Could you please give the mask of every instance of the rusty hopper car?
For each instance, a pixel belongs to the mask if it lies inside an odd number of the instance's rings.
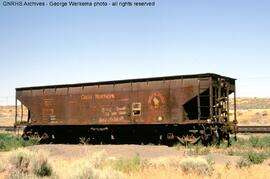
[[[26,124],[23,136],[25,138],[33,136],[38,137],[44,141],[76,141],[80,139],[88,139],[88,143],[100,143],[135,142],[168,143],[178,141],[184,144],[191,143],[195,143],[201,140],[205,143],[220,141],[221,139],[228,138],[230,133],[234,133],[236,128],[235,79],[215,74],[208,73],[202,74],[148,78],[100,82],[30,87],[16,88],[16,113],[15,126],[19,125]],[[234,108],[232,113],[229,112],[229,97],[233,98]]]

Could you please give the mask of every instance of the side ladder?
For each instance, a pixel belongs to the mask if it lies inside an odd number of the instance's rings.
[[[211,79],[209,78],[200,78],[202,79],[198,79],[198,96],[197,94],[198,119],[199,120],[203,119],[204,120],[208,119],[209,117],[212,118],[212,100],[211,95],[212,91],[211,84]]]

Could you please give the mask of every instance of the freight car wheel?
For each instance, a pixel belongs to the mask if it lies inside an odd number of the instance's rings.
[[[194,144],[198,143],[201,138],[200,136],[198,137],[197,137],[192,134],[188,134],[190,135],[184,135],[180,137],[178,136],[176,136],[177,140],[183,145],[185,145],[185,146],[190,144],[194,145]]]

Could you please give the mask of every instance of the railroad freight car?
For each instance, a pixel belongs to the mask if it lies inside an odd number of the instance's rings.
[[[177,141],[183,144],[194,144],[201,140],[204,143],[215,143],[225,138],[229,140],[229,135],[235,132],[237,122],[236,118],[235,85],[235,79],[211,73],[201,74],[135,79],[111,81],[87,83],[43,86],[16,88],[16,111],[15,126],[22,125],[27,125],[22,136],[26,139],[30,137],[37,137],[44,142],[77,142],[80,140],[86,140],[90,143],[160,143],[171,144]],[[233,103],[232,112],[230,113],[229,99]]]

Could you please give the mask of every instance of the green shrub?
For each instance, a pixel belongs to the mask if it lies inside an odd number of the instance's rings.
[[[232,139],[231,142],[233,147],[239,148],[243,148],[243,146],[244,146],[249,148],[250,146],[250,142],[246,139],[238,138],[237,141],[236,141]]]
[[[186,173],[194,172],[195,173],[199,174],[212,175],[214,169],[213,169],[212,165],[207,162],[207,160],[200,158],[186,158],[182,160],[181,160],[179,165],[180,165],[181,170]]]
[[[237,141],[231,140],[232,142],[232,146],[235,147],[239,148],[243,148],[244,145],[247,148],[258,148],[262,149],[260,148],[270,147],[270,137],[252,137],[248,139],[244,139],[238,138],[238,140]]]
[[[143,163],[142,159],[137,155],[131,158],[124,159],[122,158],[115,161],[113,167],[115,169],[121,171],[125,173],[129,173],[133,171],[137,171],[138,170],[142,167]]]
[[[259,153],[253,151],[249,151],[247,155],[249,161],[254,164],[258,164],[262,163],[267,156],[266,154],[262,152],[261,153],[257,152]]]
[[[259,138],[252,137],[248,139],[250,140],[249,141],[252,147],[258,147],[256,146],[260,145],[260,143]]]
[[[261,138],[257,137],[252,137],[248,139],[250,140],[249,141],[252,147],[260,148],[269,147],[270,147],[270,137],[265,137]]]
[[[38,144],[37,140],[32,140],[34,139],[26,140],[28,141],[22,139],[22,137],[13,135],[11,134],[0,134],[0,151],[7,151],[21,147],[29,146],[33,145]]]

